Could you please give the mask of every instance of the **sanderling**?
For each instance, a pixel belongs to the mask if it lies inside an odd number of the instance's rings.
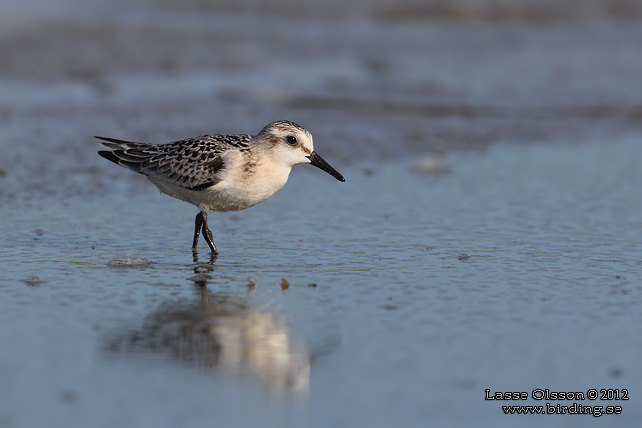
[[[96,136],[109,151],[98,151],[99,155],[119,165],[144,175],[164,193],[197,206],[200,210],[195,219],[195,229],[192,248],[195,252],[201,231],[213,254],[218,254],[207,220],[208,211],[236,211],[249,208],[266,200],[285,185],[292,167],[297,164],[310,163],[341,181],[345,178],[314,151],[312,136],[306,129],[292,122],[283,120],[268,124],[255,136],[245,134],[223,135],[207,135],[159,145],[132,142]]]

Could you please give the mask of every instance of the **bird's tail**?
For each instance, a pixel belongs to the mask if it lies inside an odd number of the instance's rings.
[[[110,150],[102,150],[97,152],[100,156],[110,161],[136,172],[141,172],[141,164],[156,153],[150,153],[151,144],[133,142],[104,137],[96,136],[95,138],[102,140],[100,144]]]

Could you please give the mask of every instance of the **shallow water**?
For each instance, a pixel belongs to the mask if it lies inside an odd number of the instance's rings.
[[[315,426],[536,426],[542,420],[557,426],[633,426],[641,418],[642,214],[640,42],[639,5],[621,0],[593,0],[562,7],[559,2],[458,2],[458,7],[419,7],[413,2],[327,2],[295,6],[288,0],[279,0],[280,8],[265,10],[264,3],[166,2],[37,1],[0,6],[0,313],[0,428],[35,427]],[[311,129],[317,150],[347,178],[344,184],[311,167],[296,167],[286,188],[258,207],[238,213],[209,215],[220,256],[212,260],[202,244],[196,259],[190,251],[195,208],[162,195],[145,179],[98,158],[92,135],[159,142],[205,133],[258,131],[267,122],[285,117]],[[622,405],[622,415],[503,416],[500,402],[484,400],[485,390],[530,392],[537,388],[559,391],[628,388],[628,401],[582,401],[589,405]],[[525,404],[571,404],[576,401],[529,401]]]
[[[62,206],[33,204],[2,210],[4,231],[0,251],[3,274],[0,303],[1,372],[6,398],[0,406],[2,426],[201,425],[214,419],[221,425],[259,423],[265,426],[391,425],[422,426],[427,422],[454,425],[484,421],[485,426],[535,426],[537,416],[502,416],[499,403],[484,401],[484,389],[526,391],[544,387],[554,391],[585,391],[590,388],[628,388],[631,400],[618,402],[624,408],[620,416],[601,416],[622,427],[639,420],[642,373],[639,366],[642,293],[640,286],[642,203],[638,196],[642,177],[638,162],[642,149],[633,139],[607,143],[507,146],[448,155],[452,173],[432,177],[413,172],[414,158],[344,167],[345,185],[312,168],[298,166],[285,189],[257,208],[234,214],[211,214],[210,221],[221,255],[211,262],[202,246],[196,262],[189,249],[194,209],[164,196],[126,171],[98,196],[70,198]],[[587,426],[599,418],[567,415],[569,426]],[[118,266],[128,259],[134,266]]]

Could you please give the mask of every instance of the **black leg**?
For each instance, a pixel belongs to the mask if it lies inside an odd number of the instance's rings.
[[[194,234],[192,250],[196,251],[201,228],[203,224],[203,214],[204,213],[200,212],[196,215],[195,222],[195,230]]]
[[[207,213],[203,212],[201,212],[202,222],[202,232],[203,236],[210,248],[212,253],[214,254],[218,254],[218,252],[213,240],[212,232],[210,230],[208,226],[207,217]]]

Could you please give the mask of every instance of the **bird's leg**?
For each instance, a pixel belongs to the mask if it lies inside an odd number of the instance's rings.
[[[200,231],[203,224],[203,212],[199,212],[196,216],[195,221],[195,230],[194,234],[192,250],[195,252],[197,249],[198,240],[200,235]]]
[[[203,212],[201,212],[202,222],[202,232],[203,236],[210,248],[212,253],[214,254],[218,254],[218,252],[213,240],[212,232],[210,230],[208,226],[207,217],[207,213]]]

